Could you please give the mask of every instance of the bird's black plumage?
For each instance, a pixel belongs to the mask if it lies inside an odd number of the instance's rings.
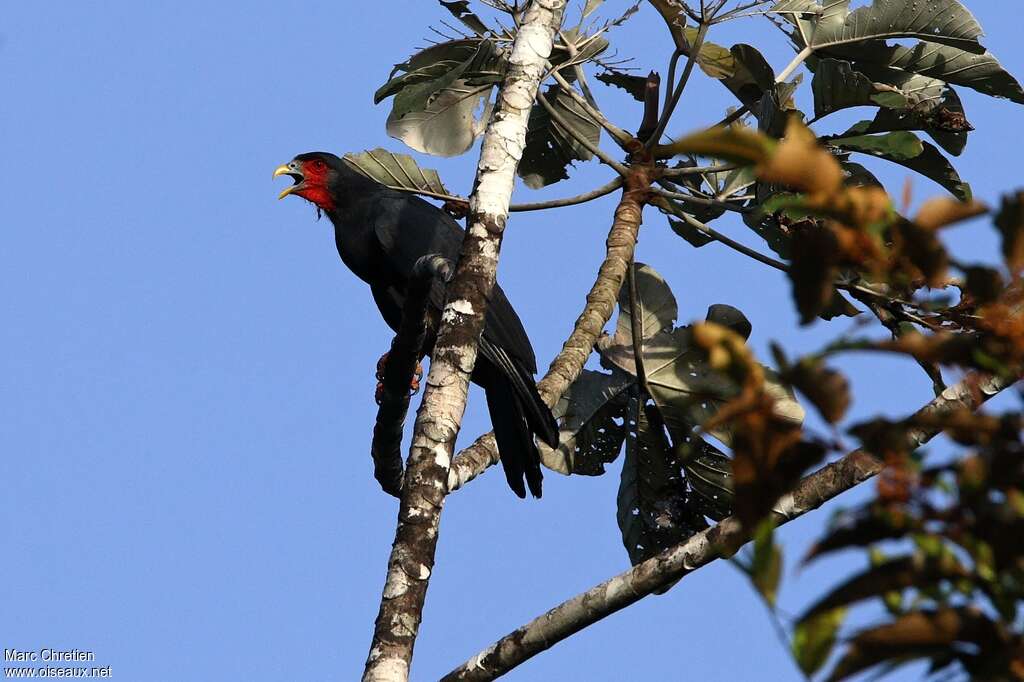
[[[372,295],[386,323],[397,332],[400,324],[407,282],[419,257],[434,253],[456,261],[463,237],[463,230],[447,213],[416,196],[391,190],[351,169],[335,155],[317,152],[297,156],[285,172],[296,177],[296,186],[290,189],[317,204],[333,222],[338,253],[350,270],[370,286]],[[542,474],[534,434],[553,447],[558,443],[558,429],[549,409],[541,400],[534,382],[536,362],[533,350],[520,319],[497,283],[491,294],[477,361],[471,380],[484,388],[498,448],[508,484],[517,495],[525,498],[527,485],[533,495],[540,498]],[[444,300],[444,282],[436,281],[432,289],[428,348],[432,348],[437,319]],[[319,183],[327,188],[328,195],[315,186]]]

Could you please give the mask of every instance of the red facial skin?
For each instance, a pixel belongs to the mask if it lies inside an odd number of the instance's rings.
[[[319,208],[326,211],[334,209],[335,205],[328,187],[328,166],[322,161],[318,160],[304,161],[301,168],[304,176],[303,187],[294,193],[313,203]]]

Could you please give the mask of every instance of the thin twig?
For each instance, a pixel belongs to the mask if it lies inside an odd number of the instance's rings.
[[[701,23],[696,37],[693,44],[689,46],[689,53],[687,61],[679,80],[675,87],[670,99],[667,99],[659,124],[649,139],[644,142],[649,149],[658,142],[665,130],[680,99],[694,67],[708,29],[708,24]],[[670,82],[667,87],[673,87]]]
[[[623,180],[622,176],[616,176],[609,182],[599,187],[575,196],[531,203],[512,204],[509,208],[509,212],[520,212],[541,210],[551,208],[563,207],[581,204],[610,194],[623,185]]]

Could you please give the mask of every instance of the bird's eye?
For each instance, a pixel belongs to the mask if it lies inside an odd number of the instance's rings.
[[[325,167],[325,165],[323,161],[319,160],[315,160],[313,163],[313,168],[318,171],[322,171]]]

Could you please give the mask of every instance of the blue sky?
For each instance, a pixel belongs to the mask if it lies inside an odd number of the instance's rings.
[[[444,15],[433,2],[183,2],[172,3],[73,2],[9,4],[0,33],[0,121],[7,174],[0,190],[4,237],[0,255],[0,385],[3,492],[0,496],[2,647],[88,649],[121,680],[351,680],[362,671],[394,529],[396,505],[372,480],[368,449],[373,416],[374,365],[391,340],[366,289],[336,258],[330,225],[300,200],[277,202],[271,170],[301,151],[403,147],[383,132],[388,105],[372,106],[372,93]],[[493,471],[449,499],[413,671],[413,679],[434,679],[504,633],[629,565],[614,522],[618,464],[602,478],[564,478],[548,473],[543,501],[518,501]],[[564,642],[508,676],[509,680],[800,679],[744,578],[731,566],[715,565]],[[513,217],[506,235],[499,276],[546,366],[570,330],[600,260],[613,197],[580,208]],[[753,345],[763,354],[770,338],[806,351],[850,326],[843,321],[798,330],[784,277],[715,245],[696,251],[670,233],[662,216],[648,209],[637,257],[662,271],[676,292],[683,321],[702,317],[709,303],[724,302],[742,308],[754,323]],[[957,167],[985,201],[1019,184],[1020,107],[960,89],[976,131]],[[908,362],[871,357],[846,360],[858,402],[853,417],[906,412],[930,399],[929,381]],[[1013,74],[1024,75],[1014,4],[990,1],[969,3],[989,35],[984,42]],[[614,34],[621,55],[636,57],[637,68],[664,70],[669,48],[649,7]],[[855,555],[787,575],[781,606],[792,613],[862,559]],[[696,74],[672,133],[717,121],[729,103],[723,88]],[[727,25],[710,40],[758,44],[778,71],[792,56],[781,34],[759,19]],[[590,163],[551,191],[517,190],[517,199],[568,195],[606,182],[610,172]],[[992,229],[982,221],[956,230],[949,239],[971,257],[993,257]],[[791,564],[830,515],[828,507],[782,531]],[[455,191],[469,191],[476,151],[454,160],[426,159]],[[640,120],[634,102],[597,85],[611,117],[630,129]],[[479,394],[473,393],[460,444],[489,428]],[[913,181],[916,201],[943,192],[919,176]],[[722,220],[719,228],[757,246],[740,223]],[[906,173],[869,163],[900,189]]]

